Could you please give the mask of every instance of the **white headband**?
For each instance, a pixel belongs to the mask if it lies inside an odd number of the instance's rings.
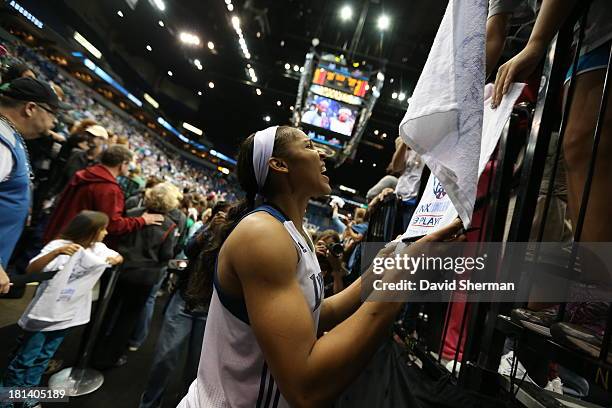
[[[268,163],[273,151],[276,132],[278,126],[273,126],[261,131],[256,132],[254,138],[253,160],[253,164],[256,180],[260,192],[263,188],[268,174]]]

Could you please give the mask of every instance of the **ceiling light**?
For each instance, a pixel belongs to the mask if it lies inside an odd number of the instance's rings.
[[[144,93],[143,98],[144,96],[145,101],[146,101],[150,104],[156,109],[159,108],[159,103],[147,93]]]
[[[198,96],[202,96],[202,91],[199,91],[197,92]]]
[[[278,107],[279,105],[279,108],[282,104],[280,100],[279,99],[276,103]]]
[[[215,47],[214,43],[211,41],[210,40],[207,44],[208,48],[211,50],[213,50]]]
[[[74,39],[82,46],[94,56],[99,59],[102,57],[102,53],[86,39],[79,33],[76,30],[74,34]]]
[[[381,135],[381,139],[382,137],[383,139],[387,137],[387,135],[388,134],[384,133]]]
[[[214,81],[213,83],[212,81],[208,83],[209,88],[211,88],[211,89],[215,87]]]
[[[268,115],[267,115],[263,117],[264,121],[269,122],[271,121],[271,117]]]
[[[293,111],[294,110],[294,106],[290,106],[290,110]]]
[[[159,20],[158,23],[160,27],[164,27],[165,25],[163,21],[161,20]]]
[[[124,17],[124,15],[122,11],[120,9],[118,12],[117,10],[117,15],[122,18]]]
[[[393,83],[394,82],[394,78],[391,78],[390,81],[390,83]]]
[[[256,91],[256,93],[259,97],[262,93],[261,89],[257,88]]]
[[[382,72],[378,72],[376,76],[379,81],[383,81],[385,77],[383,73]]]
[[[225,0],[225,4],[230,5],[228,4],[232,4],[232,1],[230,0]]]
[[[259,38],[261,37],[261,32],[258,31],[256,34],[256,37]]]
[[[284,66],[286,70],[290,70],[291,69],[291,65],[288,63],[287,62]]]
[[[377,135],[379,134],[379,130],[377,128],[375,131],[374,129],[374,134]]]
[[[340,18],[344,21],[350,20],[352,16],[353,12],[352,8],[350,6],[346,5],[340,9]]]
[[[230,12],[234,10],[234,8],[233,4],[228,4],[227,7],[228,11],[230,11]]]
[[[388,29],[390,25],[390,18],[384,14],[378,17],[377,26],[379,30],[383,31]]]
[[[192,132],[200,136],[202,136],[203,135],[203,131],[200,129],[186,122],[183,122],[182,124],[183,128]]]
[[[363,159],[360,159],[359,162],[362,163],[363,163]]]
[[[163,0],[153,0],[153,2],[157,8],[161,11],[165,11],[166,7],[166,6]]]
[[[234,28],[236,31],[240,26],[240,21],[239,17],[235,16],[232,16],[231,21]]]
[[[376,167],[376,163],[372,163],[374,164],[371,166]]]
[[[298,65],[294,65],[293,70],[296,72],[298,72],[300,68]]]
[[[396,99],[398,98],[398,94],[397,92],[393,92],[391,96],[393,98],[391,99]]]
[[[285,43],[283,39],[280,43],[280,46],[283,47],[284,47]]]
[[[179,36],[180,41],[184,43],[185,44],[197,46],[200,45],[200,40],[198,36],[197,35],[186,32],[181,32]]]
[[[406,96],[406,94],[402,92],[400,94],[399,92],[398,99],[400,101],[401,101],[405,100]]]
[[[170,70],[167,71],[168,76],[173,76],[173,72]]]
[[[147,45],[146,48],[148,51],[152,51],[152,47],[149,45]]]
[[[339,189],[343,191],[350,192],[348,193],[356,194],[357,192],[357,190],[343,185],[339,185]]]

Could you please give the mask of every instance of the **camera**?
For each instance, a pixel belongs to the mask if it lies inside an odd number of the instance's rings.
[[[335,256],[338,257],[342,256],[344,249],[342,244],[340,243],[332,243],[327,246],[327,247],[330,252]]]

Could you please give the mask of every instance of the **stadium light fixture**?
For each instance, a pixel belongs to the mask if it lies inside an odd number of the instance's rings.
[[[213,50],[215,47],[214,43],[211,41],[210,40],[207,44],[208,48],[211,50]]]
[[[351,7],[347,5],[344,5],[340,10],[340,17],[342,21],[347,21],[351,19],[352,17],[353,11]]]
[[[348,192],[352,194],[356,194],[357,192],[357,190],[353,188],[348,187],[343,185],[339,185],[339,189],[343,191]]]
[[[149,45],[147,45],[146,48],[148,51],[152,51],[152,47]]]
[[[165,25],[163,21],[161,19],[160,21],[159,19],[158,24],[160,27],[164,27]]]
[[[379,17],[377,21],[377,26],[379,30],[384,31],[388,29],[390,25],[390,18],[386,15],[382,14],[384,15],[379,16]]]
[[[215,87],[214,81],[213,83],[212,81],[208,83],[209,88],[211,88],[211,89]]]
[[[280,100],[277,100],[276,104],[278,104],[276,105],[280,107],[282,104]]]
[[[168,76],[172,77],[173,76],[173,72],[170,70],[167,71]]]
[[[399,93],[398,98],[399,101],[404,101],[406,98],[406,94],[404,92],[400,92],[402,93]]]
[[[262,93],[261,89],[257,88],[256,91],[256,93],[259,97],[260,95],[261,97]]]
[[[198,96],[202,96],[202,91],[199,91],[197,92]]]
[[[391,99],[396,99],[398,98],[398,94],[397,92],[393,92],[391,96],[393,98]]]
[[[268,115],[267,115],[263,117],[264,121],[269,122],[271,121],[271,117]]]
[[[124,17],[124,15],[122,11],[120,10],[118,10],[117,13],[118,16],[122,18]]]
[[[146,93],[145,92],[143,96],[145,100],[146,101],[156,109],[160,108],[159,107],[159,103],[152,97],[148,94]]]
[[[182,32],[179,34],[179,38],[182,43],[193,46],[196,46],[200,45],[200,39],[197,35],[190,33],[186,32]]]
[[[95,57],[99,59],[102,57],[102,53],[86,39],[78,32],[76,30],[74,33],[74,39],[89,52]]]
[[[154,5],[161,11],[165,11],[166,7],[165,2],[162,0],[153,0]]]
[[[186,122],[183,122],[182,124],[183,128],[192,132],[200,136],[202,136],[203,135],[203,131],[200,129]]]

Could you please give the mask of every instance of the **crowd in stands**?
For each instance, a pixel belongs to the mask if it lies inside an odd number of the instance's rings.
[[[190,278],[189,270],[176,279],[181,267],[170,268],[172,279],[168,277],[168,261],[197,256],[197,249],[208,240],[203,238],[222,219],[228,203],[234,201],[239,194],[229,176],[184,158],[164,146],[136,119],[119,115],[97,101],[92,90],[68,76],[38,51],[19,44],[5,44],[0,48],[2,67],[0,94],[0,191],[0,202],[3,212],[0,229],[11,238],[2,240],[0,260],[0,293],[9,298],[21,298],[26,287],[10,283],[12,277],[43,272],[54,273],[53,278],[43,281],[18,324],[24,330],[0,382],[5,386],[38,386],[44,372],[51,373],[61,368],[63,362],[51,359],[71,328],[85,324],[90,320],[93,293],[99,291],[99,281],[108,282],[110,267],[120,266],[121,272],[104,325],[104,334],[97,340],[94,364],[101,369],[125,364],[127,349],[136,350],[146,340],[156,298],[161,287],[174,280],[179,289],[173,304],[185,304],[183,293]],[[159,363],[163,365],[179,358],[185,341],[192,336],[190,323],[183,330],[185,336],[159,340],[161,347],[173,346],[176,352]],[[170,371],[152,373],[154,384],[167,382]],[[155,385],[155,404],[164,391]],[[200,311],[194,311],[194,321],[204,322]],[[194,335],[203,336],[202,322]],[[23,406],[36,406],[34,399]],[[175,312],[184,315],[183,307]],[[198,344],[197,338],[189,343]]]

